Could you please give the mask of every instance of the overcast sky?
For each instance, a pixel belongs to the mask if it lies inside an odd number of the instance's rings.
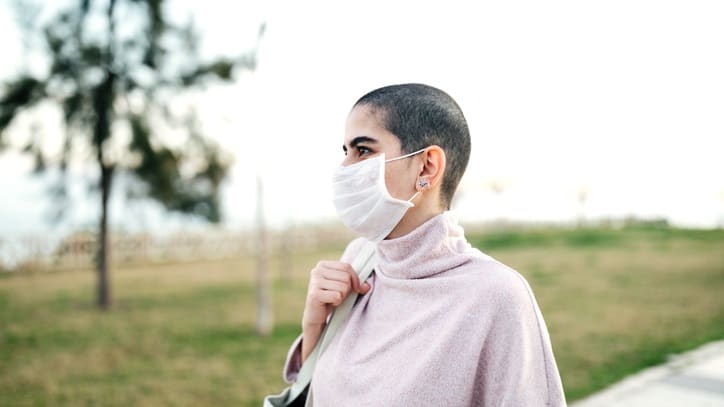
[[[375,1],[355,2],[352,7],[341,2],[235,2],[178,0],[172,10],[181,19],[191,9],[204,36],[207,55],[234,53],[254,45],[258,23],[267,21],[256,73],[242,75],[234,85],[212,90],[197,98],[208,133],[234,154],[237,160],[224,193],[224,208],[231,228],[250,222],[254,214],[255,174],[261,173],[266,185],[267,214],[273,223],[335,218],[329,188],[332,169],[342,160],[341,146],[346,115],[355,100],[368,91],[392,83],[423,82],[443,89],[456,99],[467,117],[472,134],[473,150],[457,209],[462,220],[507,219],[564,221],[575,218],[580,210],[576,196],[583,187],[589,192],[584,212],[588,218],[607,216],[664,216],[681,225],[708,227],[724,221],[724,5],[719,1],[564,1],[448,2],[440,3]],[[44,230],[42,215],[48,200],[39,183],[25,176],[29,163],[9,154],[0,156],[0,189],[13,192],[0,200],[0,235]],[[5,61],[0,66],[0,79],[16,72],[21,50],[6,0],[0,4],[1,46]],[[119,197],[114,204],[114,222],[137,227],[161,228],[168,224],[149,209],[128,209]],[[96,202],[80,203],[68,224],[95,222]],[[490,192],[491,181],[505,186],[501,195]]]

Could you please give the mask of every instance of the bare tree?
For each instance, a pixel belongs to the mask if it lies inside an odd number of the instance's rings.
[[[212,222],[220,221],[219,189],[231,160],[215,143],[202,135],[193,108],[179,114],[168,107],[170,103],[189,91],[203,86],[213,79],[230,81],[237,69],[255,69],[255,50],[232,57],[203,62],[199,56],[198,35],[193,23],[178,25],[166,20],[164,0],[80,0],[57,12],[44,26],[36,26],[30,15],[38,11],[23,4],[19,8],[21,31],[33,36],[26,44],[36,44],[39,51],[47,55],[48,73],[38,77],[24,70],[0,89],[0,149],[11,147],[4,139],[7,128],[16,117],[25,112],[36,113],[35,108],[41,104],[51,104],[60,108],[64,124],[60,151],[47,151],[43,138],[32,134],[21,149],[34,156],[36,171],[55,170],[64,175],[53,192],[56,202],[66,202],[65,178],[69,161],[80,156],[73,151],[91,152],[82,157],[93,162],[98,171],[94,189],[99,193],[98,250],[97,256],[98,290],[97,304],[101,309],[108,309],[112,303],[108,264],[108,205],[117,175],[122,173],[132,180],[129,193],[135,197],[153,199],[168,210],[194,215]],[[172,130],[178,141],[171,144],[160,129]],[[130,18],[134,19],[134,24],[119,24]]]

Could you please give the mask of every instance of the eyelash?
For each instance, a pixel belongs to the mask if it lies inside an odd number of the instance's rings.
[[[358,146],[357,149],[360,156],[362,156],[364,155],[372,152],[372,150],[366,147],[362,146]]]
[[[358,146],[354,148],[356,148],[359,156],[361,156],[372,153],[373,151],[369,148],[362,146]],[[344,149],[344,155],[347,156],[348,154],[348,150],[346,149]]]

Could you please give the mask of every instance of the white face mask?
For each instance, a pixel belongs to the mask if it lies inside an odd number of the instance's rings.
[[[386,160],[383,153],[376,156],[351,165],[338,167],[335,171],[333,177],[333,202],[338,214],[345,225],[358,234],[374,242],[379,242],[389,235],[402,218],[408,209],[414,205],[411,201],[418,195],[419,191],[407,200],[396,199],[390,195],[385,183],[385,163],[413,156],[426,150],[422,149],[412,153]]]

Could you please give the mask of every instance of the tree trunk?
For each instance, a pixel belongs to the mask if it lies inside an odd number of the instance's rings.
[[[100,182],[101,192],[101,211],[99,232],[97,261],[98,283],[98,307],[104,310],[110,309],[112,304],[110,281],[108,270],[108,199],[110,195],[112,175],[111,169],[101,163],[101,178]]]
[[[114,94],[114,86],[116,75],[110,68],[113,61],[114,50],[113,43],[115,39],[115,25],[113,17],[115,6],[115,0],[110,0],[107,11],[108,25],[108,40],[106,54],[105,80],[95,89],[94,96],[95,121],[93,139],[96,148],[97,160],[100,170],[101,212],[99,230],[97,262],[98,282],[98,291],[97,304],[100,309],[107,310],[111,308],[112,300],[109,274],[108,269],[108,202],[111,191],[113,172],[113,167],[106,163],[104,157],[104,145],[110,134]]]
[[[256,204],[257,230],[257,275],[256,298],[256,332],[261,335],[267,336],[271,333],[273,325],[273,315],[271,307],[268,266],[268,239],[264,217],[263,204],[263,188],[261,176],[257,176],[257,200]]]
[[[292,223],[288,220],[287,226],[283,233],[280,236],[280,240],[278,248],[279,270],[279,275],[281,282],[288,284],[292,281],[293,261],[292,255],[293,251],[293,228]]]

